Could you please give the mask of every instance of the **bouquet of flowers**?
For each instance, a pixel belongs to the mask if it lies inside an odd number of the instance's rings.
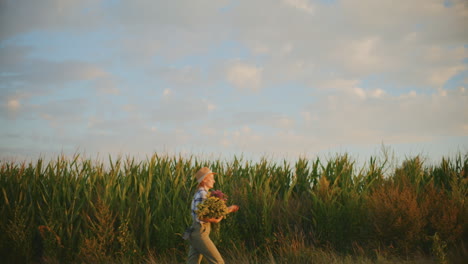
[[[208,193],[207,199],[203,202],[197,205],[198,210],[195,211],[199,219],[214,218],[218,218],[224,216],[224,217],[229,213],[227,206],[226,207],[227,195],[218,190]]]

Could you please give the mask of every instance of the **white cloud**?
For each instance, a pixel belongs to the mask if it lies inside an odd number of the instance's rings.
[[[399,97],[399,99],[406,99],[415,98],[417,96],[417,92],[413,90],[412,90],[407,93],[401,94]]]
[[[47,120],[56,122],[57,124],[61,123],[64,125],[68,125],[74,122],[81,121],[85,119],[81,112],[85,109],[90,106],[90,103],[84,99],[77,99],[54,99],[44,103],[36,104],[30,104],[28,107],[30,111],[33,111]]]
[[[219,133],[217,133],[217,129],[213,128],[214,127],[209,127],[203,126],[201,129],[202,136],[203,135],[208,136],[213,137],[211,136],[215,136]]]
[[[448,95],[446,94],[448,94],[446,90],[439,88],[438,90],[438,94],[439,96],[443,96],[444,97]]]
[[[77,69],[77,73],[78,71],[81,76],[80,77],[81,79],[90,80],[108,76],[108,73],[104,70],[102,68],[96,67],[93,65],[89,65],[89,67],[84,67],[81,69]]]
[[[216,109],[216,105],[207,101],[206,99],[183,94],[180,96],[166,96],[155,102],[153,100],[149,105],[145,104],[142,104],[139,111],[148,112],[151,120],[155,122],[161,122],[165,125],[172,124],[185,124],[189,122],[205,119],[212,110]]]
[[[103,94],[106,95],[120,95],[121,91],[118,86],[117,82],[112,76],[108,75],[108,76],[95,80],[94,84],[98,92]]]
[[[419,85],[423,84],[430,89],[436,88],[455,71],[445,70],[461,65],[466,52],[467,35],[462,32],[467,19],[458,10],[467,9],[467,5],[447,8],[439,1],[414,1],[396,4],[392,1],[379,1],[378,4],[372,1],[348,1],[344,0],[327,6],[317,5],[315,15],[308,17],[294,15],[269,2],[269,11],[255,16],[246,10],[262,8],[266,1],[241,3],[234,10],[240,14],[236,17],[242,42],[253,51],[269,55],[262,66],[264,83],[273,84],[286,80],[291,80],[313,86],[325,79],[328,72],[333,71],[342,79],[362,79],[372,74],[380,74],[385,81],[395,88]],[[438,54],[433,62],[428,62],[426,48],[438,47]],[[287,49],[284,43],[290,43],[294,51],[285,56]],[[448,72],[440,77],[427,78],[438,72]],[[316,69],[309,68],[308,64],[317,65]],[[291,67],[294,65],[302,65],[306,67]],[[301,60],[307,64],[297,64]]]
[[[355,68],[363,68],[367,71],[375,69],[381,64],[385,62],[378,57],[377,53],[376,48],[380,43],[379,37],[368,37],[363,39],[352,41],[348,49],[346,48],[347,54],[342,54],[345,59],[345,63],[347,63],[350,69]],[[346,55],[349,55],[348,59],[346,59]]]
[[[251,48],[254,54],[260,55],[264,54],[268,54],[270,50],[269,48],[266,44],[260,43],[252,43]]]
[[[207,107],[208,110],[211,111],[215,110],[216,109],[216,105],[212,104],[208,104]]]
[[[308,150],[311,151],[319,150],[324,148],[324,144],[318,140],[312,135],[297,134],[292,131],[282,131],[274,133],[270,132],[263,132],[250,128],[248,131],[238,130],[231,132],[226,132],[219,142],[226,151],[233,151],[239,153],[247,153],[257,155],[266,155],[271,157],[274,155],[278,155],[281,159],[287,157],[284,155],[292,155],[296,157]]]
[[[262,75],[263,69],[260,67],[256,67],[256,66],[241,62],[237,62],[229,66],[227,70],[226,75],[227,80],[231,83],[236,87],[240,89],[247,89],[256,91],[260,89],[262,85]]]
[[[335,70],[343,79],[359,79],[373,73],[386,73],[387,81],[410,86],[423,80],[436,88],[455,73],[467,51],[463,46],[467,40],[463,25],[466,24],[466,1],[454,1],[453,7],[447,8],[439,1],[412,1],[395,4],[391,1],[381,1],[377,4],[372,1],[338,1],[332,5],[313,4],[305,0],[285,0],[278,2],[260,1],[242,1],[223,12],[218,11],[227,5],[228,1],[204,2],[195,4],[190,1],[179,1],[168,3],[163,10],[158,1],[118,2],[108,6],[104,16],[104,9],[91,1],[84,1],[63,5],[55,1],[47,1],[40,6],[9,2],[5,9],[4,18],[9,26],[9,31],[18,33],[35,28],[79,28],[78,24],[81,13],[76,10],[88,10],[86,18],[90,20],[86,27],[116,25],[127,37],[118,37],[118,55],[136,56],[132,65],[151,66],[155,55],[168,64],[192,55],[203,56],[218,48],[222,41],[231,41],[230,36],[240,36],[233,41],[242,44],[255,54],[268,55],[267,59],[249,68],[232,66],[228,80],[236,86],[257,90],[263,86],[286,80],[292,80],[308,84],[314,84],[324,78],[322,71]],[[193,83],[206,82],[199,69],[185,67],[161,73],[170,83],[193,88]],[[38,23],[27,23],[35,26],[21,28],[19,19],[18,10],[30,15]],[[297,16],[297,10],[308,12],[315,10],[314,16]],[[206,75],[211,80],[218,78],[211,71]],[[258,13],[253,10],[263,10],[268,5],[268,11]],[[134,59],[124,56],[126,64]],[[55,25],[45,17],[54,17]],[[313,69],[310,65],[316,65],[317,69]],[[161,40],[160,35],[168,36]]]
[[[80,81],[88,81],[99,92],[106,94],[117,94],[120,92],[116,84],[116,78],[100,65],[93,63],[82,61],[71,60],[57,61],[41,59],[31,55],[32,49],[17,48],[11,45],[0,48],[0,57],[6,56],[6,61],[0,60],[0,71],[8,73],[0,76],[0,80],[5,86],[2,94],[7,97],[16,97],[29,98],[37,96],[45,96],[53,94],[60,90],[66,89],[75,82]]]
[[[131,104],[126,104],[122,106],[122,110],[124,110],[126,112],[131,113],[135,111],[136,111],[137,107],[135,105]]]
[[[314,8],[312,4],[307,0],[283,0],[283,4],[284,3],[290,6],[298,9],[309,14],[313,14],[314,12]]]
[[[450,136],[462,136],[467,134],[462,128],[462,124],[468,123],[468,116],[459,113],[468,113],[468,98],[466,94],[456,90],[447,90],[443,92],[436,92],[429,95],[425,94],[419,94],[413,91],[401,96],[388,95],[378,98],[368,98],[364,100],[354,100],[345,94],[334,94],[333,102],[324,100],[308,109],[309,112],[316,112],[321,117],[309,126],[305,127],[301,134],[311,134],[320,138],[325,142],[335,142],[341,144],[348,144],[352,141],[356,144],[377,144],[383,141],[392,144],[430,141],[440,137]]]
[[[206,105],[206,109],[211,112],[212,111],[216,109],[218,107],[215,104],[205,99],[203,99],[202,102]]]
[[[370,93],[370,96],[376,98],[380,98],[384,96],[385,96],[386,92],[384,90],[380,89],[374,89],[376,90],[372,90]]]
[[[197,67],[187,66],[181,67],[166,67],[155,70],[155,75],[162,78],[171,84],[171,88],[175,90],[181,90],[185,92],[190,90],[195,86],[203,86],[210,82],[208,79],[207,81],[202,72],[201,68]]]
[[[328,80],[324,81],[319,84],[319,88],[326,89],[330,91],[340,92],[354,96],[363,99],[365,99],[370,96],[371,97],[378,98],[382,97],[386,92],[381,89],[375,89],[367,91],[359,86],[360,82],[359,80],[333,79]]]
[[[329,79],[324,81],[319,84],[319,88],[331,89],[344,90],[348,90],[357,87],[360,81],[355,79],[345,80],[347,79]]]
[[[222,10],[229,1],[170,1],[161,8],[161,1],[113,1],[102,6],[100,1],[69,2],[46,0],[39,4],[20,1],[2,2],[0,10],[0,40],[7,40],[0,50],[0,76],[2,92],[4,109],[24,114],[21,125],[28,124],[27,118],[43,118],[57,127],[68,127],[68,132],[90,125],[80,143],[102,151],[153,151],[156,147],[185,148],[192,142],[195,149],[207,144],[250,150],[299,152],[306,149],[322,149],[335,144],[360,144],[379,143],[384,139],[397,143],[430,140],[440,136],[466,136],[468,104],[465,85],[455,89],[446,87],[447,80],[466,71],[466,64],[468,36],[466,32],[468,5],[465,0],[455,0],[452,7],[446,8],[443,1],[435,0],[393,1],[389,0],[337,1],[330,5],[304,0],[258,1],[239,1]],[[51,51],[44,52],[40,43],[27,43],[29,47],[14,45],[29,41],[27,32],[44,32],[49,36],[63,38],[62,32],[76,36],[85,35],[93,39],[99,35],[93,57],[84,56],[82,61],[60,60],[61,51],[51,57]],[[76,92],[83,82],[99,92],[119,99],[114,102],[101,96],[88,100],[86,89]],[[255,100],[255,106],[240,104],[248,93],[225,93],[225,81],[241,91],[256,91],[246,104]],[[276,103],[278,95],[270,95],[269,91],[288,88],[283,105]],[[86,99],[58,102],[54,97],[65,94]],[[32,104],[36,96],[51,105]],[[95,119],[83,115],[83,108],[96,114]],[[84,46],[82,51],[76,43],[77,55],[91,47]],[[97,54],[103,45],[109,54]],[[116,72],[127,71],[118,78]],[[52,47],[63,45],[58,40]],[[70,133],[69,138],[80,137]],[[216,130],[227,131],[224,135]]]
[[[222,139],[220,142],[221,146],[226,147],[230,147],[232,143],[227,139]]]
[[[354,94],[363,99],[367,98],[366,97],[366,93],[362,88],[357,87],[353,88],[353,90]]]
[[[294,128],[296,123],[294,118],[288,115],[275,112],[265,112],[245,111],[241,111],[243,112],[233,113],[216,120],[214,122],[222,127],[227,128],[234,128],[243,127],[241,130],[245,132],[253,130],[254,126],[266,128],[273,131],[276,130],[286,130]]]
[[[435,69],[431,74],[429,77],[429,82],[432,84],[436,87],[440,87],[444,85],[449,79],[455,76],[455,75],[464,71],[467,69],[465,65],[455,65],[457,66],[452,66],[444,68]]]
[[[302,113],[301,111],[301,115],[303,119],[306,123],[310,123],[308,122],[312,121],[312,116],[311,112],[307,111],[303,111]]]
[[[7,103],[7,107],[9,111],[17,111],[20,107],[20,102],[16,99],[9,99]]]
[[[284,55],[288,55],[293,51],[294,47],[292,43],[288,43],[284,45],[282,49],[282,54]]]
[[[77,1],[67,1],[45,0],[40,2],[31,1],[2,1],[0,11],[0,40],[4,40],[17,34],[27,33],[32,31],[45,29],[50,30],[63,30],[65,27],[68,31],[72,29],[78,31],[95,27],[105,21],[106,14],[100,5],[100,1],[89,0]],[[82,7],[87,7],[88,11],[85,13]]]
[[[281,116],[277,118],[276,122],[276,126],[283,129],[291,129],[293,128],[295,123],[294,120],[285,116]]]

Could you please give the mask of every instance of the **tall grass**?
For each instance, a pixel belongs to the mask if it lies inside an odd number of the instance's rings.
[[[213,235],[221,251],[229,255],[242,253],[244,263],[292,263],[306,259],[333,259],[336,254],[349,254],[363,257],[362,263],[377,261],[386,254],[400,256],[407,259],[421,254],[433,260],[450,258],[455,261],[467,257],[468,211],[466,200],[468,189],[468,155],[442,159],[439,165],[427,166],[419,156],[407,159],[390,171],[387,159],[372,158],[361,168],[356,168],[355,162],[347,154],[339,155],[328,160],[299,158],[293,165],[287,162],[273,162],[266,159],[255,162],[236,157],[231,161],[213,160],[201,160],[195,157],[168,156],[155,154],[143,161],[126,158],[109,159],[108,163],[82,158],[78,155],[70,159],[60,157],[47,163],[40,159],[35,163],[15,163],[0,161],[0,258],[12,263],[41,261],[52,262],[108,263],[116,261],[126,263],[149,261],[183,262],[188,246],[180,234],[191,222],[189,207],[197,182],[192,177],[200,167],[208,166],[218,173],[216,187],[229,195],[229,202],[237,204],[242,208],[222,222],[220,232]],[[350,263],[356,259],[351,256]]]

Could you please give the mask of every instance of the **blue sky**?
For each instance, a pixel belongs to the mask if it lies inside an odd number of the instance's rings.
[[[464,0],[443,1],[427,0],[402,1],[374,0],[351,1],[267,0],[133,1],[103,0],[60,1],[0,0],[0,158],[19,160],[79,152],[91,157],[122,154],[143,158],[155,152],[206,155],[230,159],[236,154],[255,159],[262,156],[295,159],[300,156],[312,157],[346,152],[363,160],[378,154],[383,143],[399,157],[421,154],[431,160],[468,151],[468,2]]]

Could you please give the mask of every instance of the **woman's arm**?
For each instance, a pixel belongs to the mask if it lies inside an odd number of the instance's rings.
[[[231,213],[235,212],[239,210],[239,206],[236,205],[232,205],[228,207],[229,214],[230,213]]]

